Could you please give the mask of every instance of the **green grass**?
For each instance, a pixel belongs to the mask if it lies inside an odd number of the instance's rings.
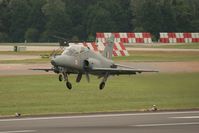
[[[199,52],[154,52],[148,51],[150,52],[142,51],[135,51],[133,52],[129,52],[130,54],[130,56],[126,56],[122,57],[123,56],[118,57],[114,57],[113,60],[118,61],[199,61]],[[49,63],[50,59],[48,58],[42,58],[40,59],[34,59],[16,60],[0,60],[0,63],[5,63],[3,64],[10,63]],[[19,54],[21,54],[20,52]]]
[[[25,64],[23,63],[28,64],[43,63],[49,63],[50,61],[50,59],[48,58],[42,58],[38,59],[32,59],[18,60],[0,60],[0,63],[5,64],[10,64],[14,63],[18,64],[22,63]]]
[[[197,52],[139,52],[133,51],[135,52],[130,52],[130,56],[126,56],[114,57],[114,60],[131,61],[199,61],[199,53]]]
[[[198,85],[199,73],[169,74],[160,74],[157,73],[153,74],[143,74],[135,76],[120,76],[110,77],[104,90],[99,90],[98,87],[100,81],[94,77],[91,77],[91,83],[87,83],[84,76],[81,84],[74,83],[75,77],[71,75],[70,79],[73,83],[73,89],[71,90],[66,89],[64,83],[60,83],[57,79],[57,75],[48,75],[26,76],[8,76],[0,77],[0,116],[13,115],[17,112],[19,112],[23,115],[55,114],[76,113],[101,112],[124,111],[132,111],[146,109],[150,108],[154,104],[161,109],[176,109],[199,108],[199,92]]]
[[[175,44],[167,45],[169,44],[165,45],[164,44],[158,45],[159,44],[155,45],[133,45],[129,47],[142,48],[170,48],[174,49],[172,48],[177,49],[199,49],[199,43],[193,43],[191,44]]]
[[[22,51],[18,52],[10,51],[0,51],[0,55],[10,54],[9,55],[11,54],[12,55],[49,55],[53,52],[51,51]]]

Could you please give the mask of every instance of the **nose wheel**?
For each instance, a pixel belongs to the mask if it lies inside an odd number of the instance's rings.
[[[70,91],[72,88],[72,84],[69,82],[67,73],[63,72],[64,73],[60,74],[58,78],[60,82],[63,81],[63,78],[66,82],[66,86]]]
[[[105,86],[105,82],[101,82],[99,86],[99,89],[102,90]]]

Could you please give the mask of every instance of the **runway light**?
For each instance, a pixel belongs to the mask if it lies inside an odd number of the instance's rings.
[[[158,110],[156,105],[153,105],[152,109],[150,110],[154,111],[157,111]]]
[[[15,113],[16,118],[17,117],[20,117],[22,115],[19,113]]]

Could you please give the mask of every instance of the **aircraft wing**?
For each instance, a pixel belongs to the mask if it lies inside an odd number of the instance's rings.
[[[53,71],[55,70],[51,68],[49,69],[35,68],[37,69],[28,69],[30,70],[34,70],[43,71],[50,72],[48,71]]]
[[[59,70],[52,68],[37,68],[33,69],[28,69],[30,70],[43,71],[47,72],[52,71],[56,73],[59,73]],[[78,74],[78,72],[71,70],[70,70],[65,71],[69,74]]]
[[[127,75],[145,72],[159,72],[155,70],[140,69],[125,68],[92,68],[91,72],[92,71],[97,73],[101,73],[104,74],[108,72],[110,75]]]

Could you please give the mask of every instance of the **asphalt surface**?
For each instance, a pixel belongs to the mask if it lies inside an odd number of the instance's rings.
[[[0,61],[5,60],[19,60],[32,59],[40,59],[41,57],[42,56],[30,55],[0,55]]]
[[[199,111],[186,111],[182,112],[174,112],[140,113],[132,113],[110,114],[84,115],[78,116],[74,116],[40,117],[26,118],[4,119],[0,119],[0,133],[59,133],[64,133],[68,132],[73,133],[100,133],[104,132],[113,133],[134,133],[132,132],[139,133],[197,133],[199,130]]]
[[[0,76],[6,76],[21,75],[30,75],[45,74],[52,74],[52,72],[48,72],[48,73],[44,71],[34,71],[29,69],[38,68],[50,68],[52,67],[50,63],[46,63],[44,64],[0,64]]]

